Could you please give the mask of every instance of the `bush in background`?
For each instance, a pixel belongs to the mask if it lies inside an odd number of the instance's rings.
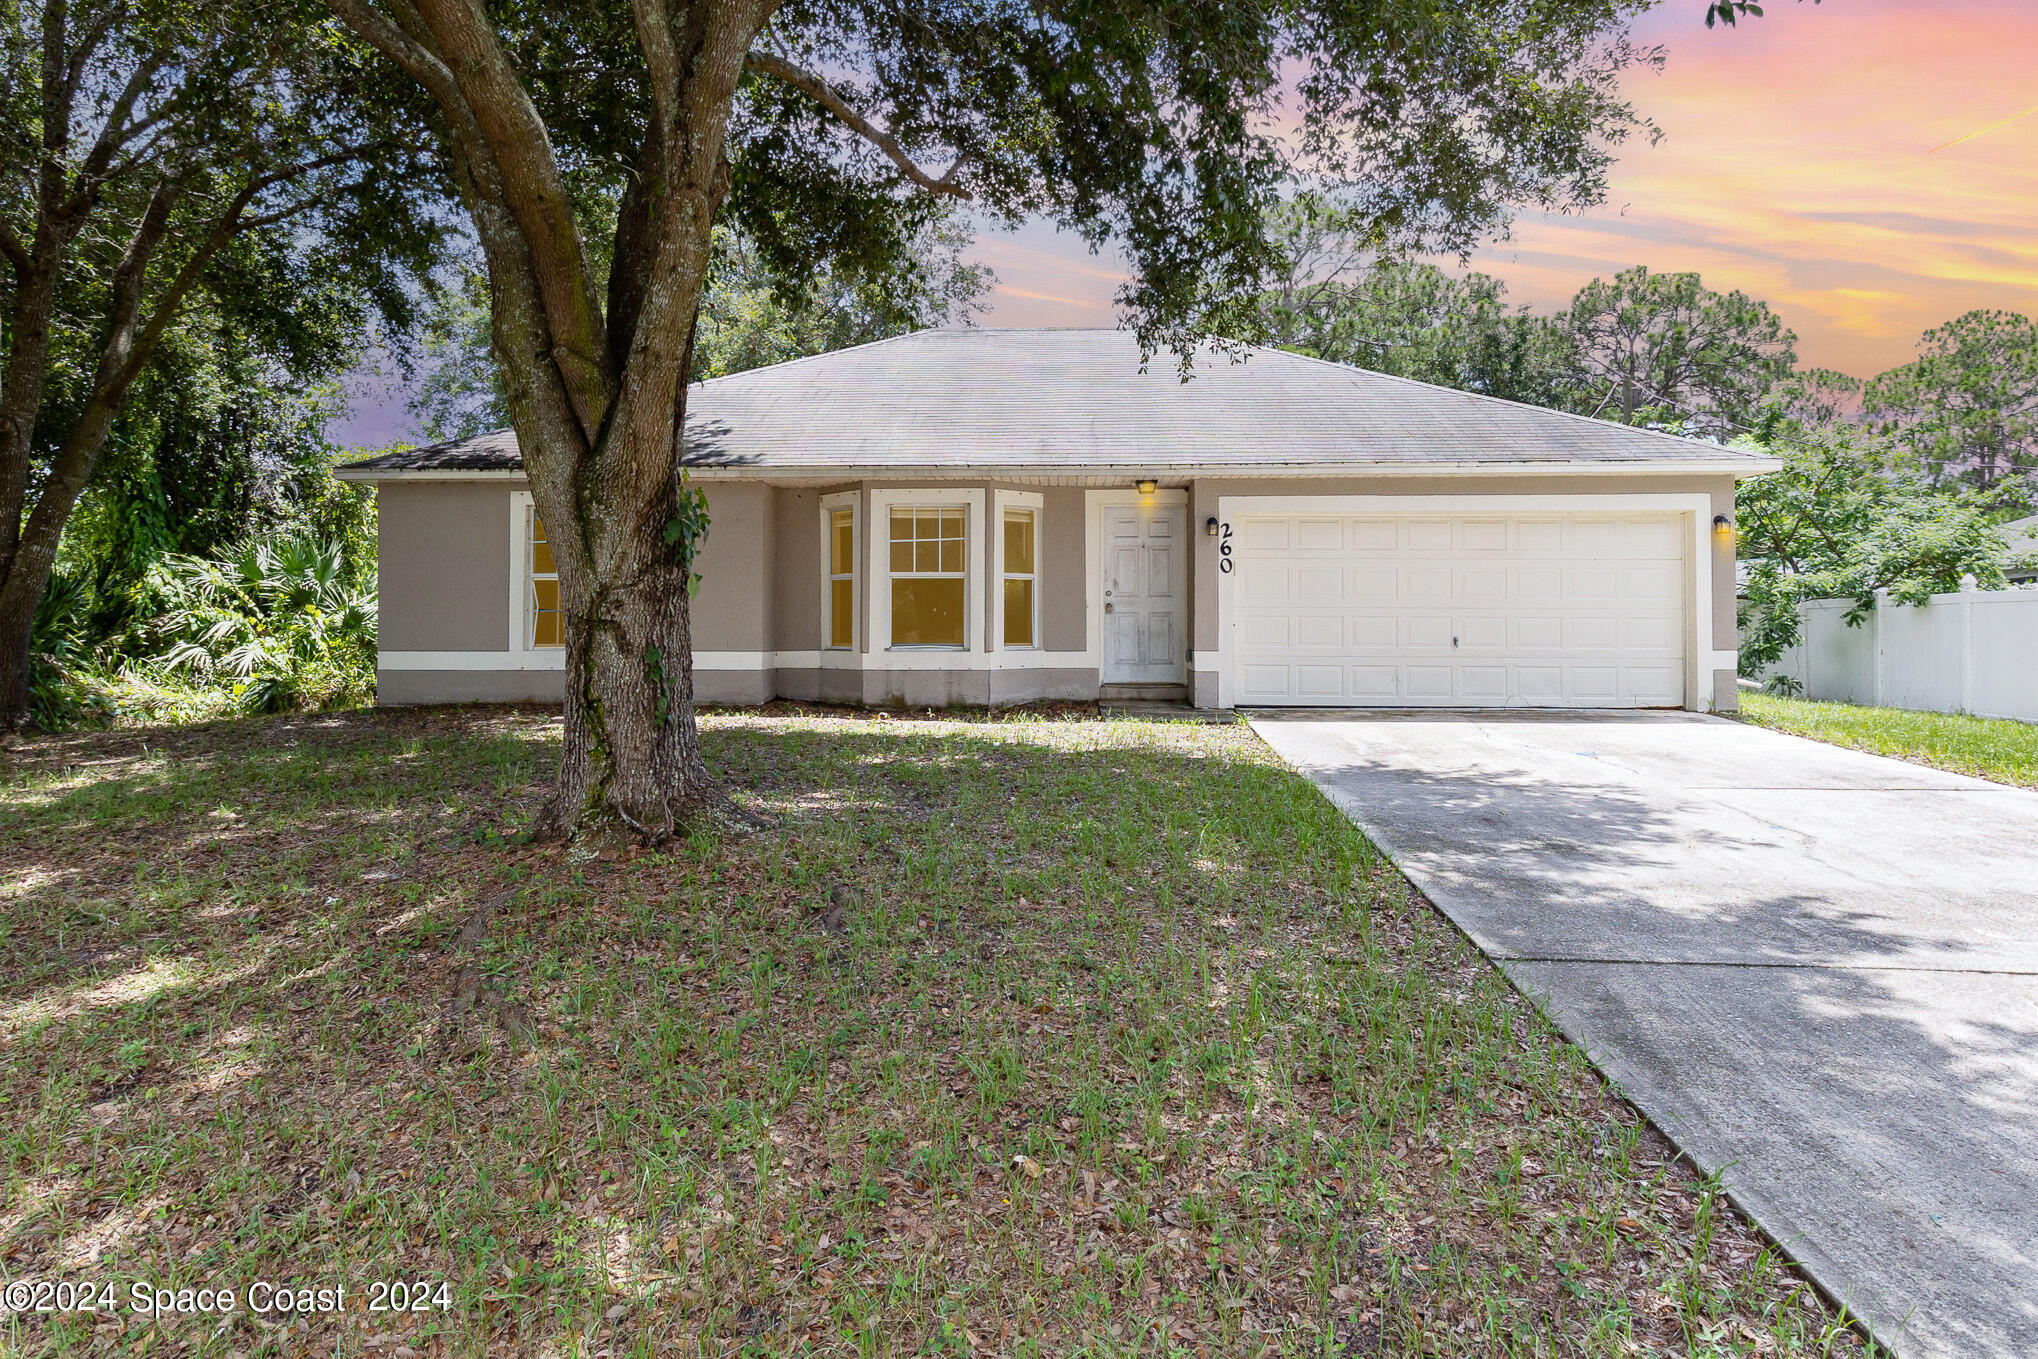
[[[371,493],[339,483],[327,470],[297,486],[287,518],[207,556],[171,552],[158,555],[116,601],[102,594],[104,575],[90,559],[61,564],[39,608],[33,634],[32,718],[38,728],[179,723],[253,713],[355,706],[374,701],[376,627],[375,506]]]

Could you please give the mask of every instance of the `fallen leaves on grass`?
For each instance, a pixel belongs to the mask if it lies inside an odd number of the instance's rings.
[[[703,726],[710,761],[778,826],[617,859],[517,844],[556,758],[556,718],[479,709],[287,719],[24,743],[1,781],[0,1103],[12,1121],[0,1264],[13,1277],[88,1266],[119,1280],[438,1278],[452,1283],[452,1309],[178,1327],[17,1318],[3,1334],[24,1353],[141,1341],[192,1352],[558,1353],[1093,1354],[1827,1353],[1860,1347],[1790,1269],[1430,910],[1341,816],[1241,728],[1082,720],[873,719],[782,710],[711,715]]]

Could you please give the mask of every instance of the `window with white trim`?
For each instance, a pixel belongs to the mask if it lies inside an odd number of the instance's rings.
[[[846,650],[855,646],[855,509],[850,506],[824,508],[827,549],[825,616],[825,645],[827,649]]]
[[[527,507],[526,615],[528,619],[526,645],[531,649],[559,648],[564,646],[563,621],[557,569],[542,523],[533,508]]]
[[[966,649],[968,642],[966,507],[960,505],[894,506],[889,514],[890,646],[897,648]]]
[[[1025,649],[1038,647],[1037,532],[1039,511],[1029,508],[1006,508],[1002,515],[1002,646],[1011,649]]]

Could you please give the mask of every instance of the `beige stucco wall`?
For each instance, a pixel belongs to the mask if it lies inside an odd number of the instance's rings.
[[[772,549],[769,560],[774,607],[763,645],[777,651],[818,650],[822,643],[821,547],[820,504],[823,496],[854,488],[837,486],[813,489],[768,489],[772,529]]]
[[[526,489],[522,481],[454,482],[383,483],[378,489],[380,648],[391,651],[502,651],[508,649],[512,606],[509,556],[512,494]],[[712,525],[695,564],[703,579],[691,611],[694,645],[697,650],[761,650],[772,603],[770,562],[773,528],[769,488],[744,483],[705,486]]]
[[[386,482],[380,489],[382,647],[386,651],[505,651],[510,627],[510,498],[521,482]],[[815,652],[822,644],[820,503],[826,494],[855,492],[866,545],[872,531],[871,492],[928,484],[898,479],[793,489],[741,481],[702,481],[712,523],[696,566],[704,579],[692,609],[696,653]],[[1615,477],[1344,478],[1301,481],[1271,478],[1202,479],[1190,486],[1193,697],[1207,706],[1216,702],[1218,540],[1203,532],[1221,497],[1279,495],[1511,495],[1704,494],[1714,514],[1734,515],[1731,478],[1640,475]],[[874,665],[870,670],[700,671],[699,685],[705,701],[754,702],[772,696],[868,703],[1013,702],[1031,698],[1094,696],[1097,672],[1079,667],[1018,671],[895,671]],[[1013,482],[975,483],[980,490],[1026,490],[1042,496],[1039,554],[1043,646],[1048,651],[1081,652],[1086,648],[1089,571],[1085,489]],[[561,687],[557,672],[384,671],[382,702],[431,702],[476,699],[556,701]],[[1711,535],[1712,645],[1723,652],[1736,647],[1733,544],[1729,537]],[[987,540],[982,622],[988,650],[1001,587]],[[859,649],[883,650],[868,632],[870,581],[858,571]],[[1732,708],[1737,692],[1731,671],[1710,673],[1715,707]]]
[[[702,485],[711,518],[707,538],[696,553],[694,568],[702,580],[690,608],[693,650],[712,651],[758,652],[766,649],[775,596],[775,574],[771,567],[776,529],[769,487],[746,483],[711,483]]]
[[[378,490],[378,568],[380,648],[392,651],[504,651],[508,646],[511,615],[508,589],[510,541],[509,487],[503,482],[384,483]]]
[[[1087,643],[1088,572],[1085,492],[1079,487],[1041,487],[1044,500],[1039,542],[1044,644],[1047,650],[1084,651]]]

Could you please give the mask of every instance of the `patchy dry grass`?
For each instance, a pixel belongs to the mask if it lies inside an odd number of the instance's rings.
[[[2015,786],[2038,787],[2038,724],[1965,715],[1869,707],[1748,692],[1740,696],[1740,715],[1745,721],[1784,732]]]
[[[779,828],[615,861],[514,845],[557,752],[554,718],[481,710],[285,719],[29,742],[0,777],[0,1273],[111,1283],[121,1312],[1,1322],[12,1352],[1004,1355],[1811,1354],[1859,1352],[1856,1337],[1418,897],[1343,818],[1242,728],[1031,720],[915,722],[772,713],[708,718],[710,758]],[[261,1280],[349,1286],[342,1315],[148,1319],[125,1310],[131,1284],[247,1286]],[[363,1311],[371,1280],[445,1281],[447,1307],[397,1314]]]

